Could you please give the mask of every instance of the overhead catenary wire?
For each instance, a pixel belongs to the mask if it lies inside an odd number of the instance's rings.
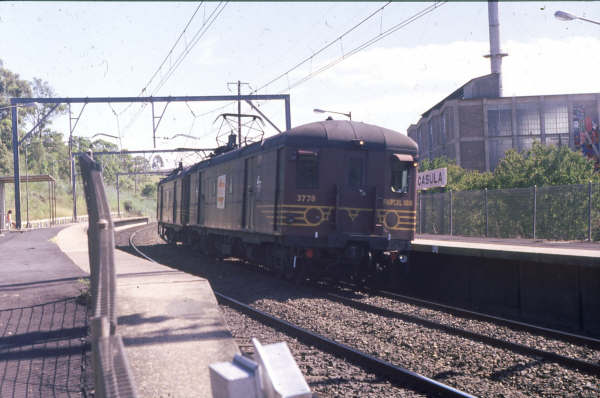
[[[188,45],[184,50],[181,55],[177,58],[174,64],[169,69],[166,74],[161,80],[158,84],[158,86],[153,90],[152,95],[154,95],[166,82],[173,74],[189,53],[195,46],[200,40],[227,6],[228,2],[220,2],[213,10],[207,19],[193,37]]]
[[[173,63],[172,62],[168,69],[157,84],[151,91],[150,96],[152,96],[158,92],[171,77],[187,56],[213,24],[218,17],[222,12],[228,3],[222,1],[214,8],[208,17],[203,23],[183,50]],[[128,124],[126,128],[127,129],[135,122],[143,110],[148,105],[144,103]],[[148,85],[143,90],[148,93]],[[169,59],[169,55],[165,58]]]
[[[389,2],[372,13],[367,17],[334,40],[330,42],[310,56],[306,58],[287,71],[281,74],[267,83],[259,87],[256,91],[260,90],[268,86],[284,77],[288,78],[287,88],[279,93],[289,92],[292,89],[309,80],[319,74],[331,68],[355,54],[361,51],[419,19],[432,12],[446,3],[445,0],[440,2],[435,2],[404,20],[384,31],[382,31],[346,53],[316,70],[311,72],[298,80],[290,84],[289,79],[289,74],[313,58],[337,42],[342,40],[344,36],[366,21],[379,13]]]
[[[172,54],[175,48],[179,42],[186,32],[195,17],[197,13],[200,9],[204,2],[202,0],[195,10],[185,26],[182,31],[161,63],[153,74],[148,81],[140,91],[138,98],[145,92],[147,88],[160,71],[161,69]],[[121,114],[130,108],[134,103],[130,103],[128,106],[123,109],[120,113]]]
[[[282,73],[256,89],[251,89],[250,94],[253,94],[263,89],[284,77],[287,77],[289,73],[310,61],[312,62],[313,58],[321,53],[342,39],[379,13],[381,13],[392,1],[386,3],[372,12],[367,16],[340,35],[335,39],[326,44],[318,50],[314,52],[309,56],[299,62],[294,66],[285,72]],[[205,116],[225,108],[230,105],[236,102],[231,102],[215,108],[198,116]]]
[[[426,15],[440,7],[446,3],[446,1],[437,2],[429,6],[390,28],[366,41],[340,57],[318,69],[312,72],[288,86],[286,92],[309,80],[315,76],[327,70],[355,54],[363,50],[386,37]]]
[[[300,67],[306,63],[310,61],[316,56],[320,54],[338,42],[342,42],[343,38],[355,30],[376,15],[382,12],[391,2],[387,2],[382,6],[377,9],[340,35],[335,39],[331,41],[318,50],[314,52],[308,57],[307,57],[288,70],[282,73],[273,79],[266,83],[261,86],[252,92],[257,92],[262,89],[270,85],[276,81],[287,76],[291,72]]]

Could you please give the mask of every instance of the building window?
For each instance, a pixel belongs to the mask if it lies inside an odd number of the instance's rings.
[[[520,152],[525,151],[531,149],[532,146],[534,141],[535,140],[539,141],[539,139],[536,139],[532,137],[518,137],[517,140],[517,150]]]
[[[297,156],[296,175],[296,185],[298,189],[314,189],[318,188],[319,181],[318,176],[318,153],[316,152],[304,150],[298,150]]]
[[[444,112],[443,116],[444,130],[445,130],[448,141],[450,141],[454,138],[453,119],[453,111],[454,110],[450,109]]]
[[[539,116],[538,107],[537,103],[518,103],[516,111],[517,121],[517,131],[518,135],[540,135],[540,123]]]
[[[512,136],[512,108],[511,104],[499,104],[497,105],[488,105],[487,117],[488,119],[488,136],[494,137],[497,136]]]
[[[490,169],[494,170],[500,162],[505,156],[506,151],[512,148],[512,138],[508,137],[510,138],[493,139],[489,141],[489,147],[490,153],[489,157],[490,161]]]
[[[433,134],[433,125],[431,119],[428,123],[428,146],[429,158],[432,158],[432,152],[434,147]]]
[[[544,108],[544,114],[545,134],[568,134],[568,108],[566,104],[556,103],[545,103]]]

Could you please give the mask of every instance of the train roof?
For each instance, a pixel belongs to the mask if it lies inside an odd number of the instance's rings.
[[[188,167],[180,169],[163,179],[161,183],[174,179],[182,175],[234,159],[243,157],[264,150],[281,146],[302,147],[307,149],[325,147],[356,148],[356,141],[363,141],[365,148],[370,149],[389,150],[407,153],[417,156],[418,148],[416,143],[408,136],[392,130],[360,122],[332,120],[326,120],[302,125],[266,139],[203,161]]]

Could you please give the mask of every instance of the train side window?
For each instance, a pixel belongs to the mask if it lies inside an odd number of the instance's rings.
[[[408,193],[410,184],[410,175],[409,171],[412,163],[412,156],[399,154],[393,154],[391,161],[391,182],[390,187],[392,192],[399,193]]]
[[[318,163],[318,154],[317,152],[302,150],[298,150],[297,154],[296,175],[296,185],[298,189],[317,189],[319,184]]]
[[[348,185],[351,187],[360,187],[363,183],[363,173],[364,167],[362,158],[350,158],[348,168]]]

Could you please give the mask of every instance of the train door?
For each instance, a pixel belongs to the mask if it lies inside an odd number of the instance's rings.
[[[337,207],[342,211],[337,224],[341,230],[354,233],[369,234],[372,232],[372,227],[374,200],[374,192],[375,182],[367,181],[367,168],[368,152],[362,150],[346,151],[344,162],[344,174],[338,186],[339,191],[337,201]]]
[[[255,187],[256,181],[256,157],[253,157],[245,159],[244,176],[244,185],[245,189],[244,192],[242,218],[242,227],[250,230],[254,230],[254,213],[256,197]]]
[[[182,181],[181,214],[181,225],[185,225],[189,224],[190,194],[190,173],[184,176]]]
[[[159,193],[158,208],[158,212],[157,217],[159,221],[163,221],[163,207],[165,202],[164,199],[164,194],[163,185],[160,185]]]
[[[178,210],[177,201],[178,200],[177,193],[177,180],[174,181],[173,190],[173,199],[172,204],[173,202],[172,215],[172,223],[175,224],[177,223],[177,208]]]
[[[199,225],[203,225],[204,221],[204,214],[203,210],[204,206],[204,195],[202,187],[202,176],[202,172],[198,173],[197,194],[197,224]]]
[[[284,189],[284,178],[285,174],[284,171],[285,159],[284,152],[284,148],[279,148],[277,152],[277,166],[275,180],[276,188],[275,186],[275,191],[273,219],[273,230],[276,231],[280,229],[279,220],[278,221],[279,209],[283,197]]]

